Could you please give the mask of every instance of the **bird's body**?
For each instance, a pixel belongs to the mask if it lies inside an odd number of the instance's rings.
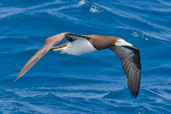
[[[98,50],[96,49],[95,49],[93,45],[86,39],[79,39],[68,43],[65,47],[61,48],[61,53],[66,53],[72,55],[79,55],[92,52]]]
[[[88,53],[99,50],[105,49],[109,49],[111,50],[118,55],[121,61],[123,70],[124,70],[126,75],[127,75],[128,83],[127,83],[132,95],[132,97],[137,97],[139,91],[141,76],[141,67],[139,50],[132,45],[121,38],[116,37],[112,36],[89,35],[82,35],[71,33],[61,33],[46,39],[45,44],[28,62],[20,72],[16,80],[18,79],[25,73],[42,57],[49,51],[52,50],[57,51],[61,51],[61,53],[65,53],[73,55],[78,55]],[[64,39],[65,38],[70,42],[67,42],[63,44],[56,47],[53,46]]]

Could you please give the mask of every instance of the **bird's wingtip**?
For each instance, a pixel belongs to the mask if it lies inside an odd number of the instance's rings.
[[[15,84],[16,82],[19,78],[17,77],[14,81]]]
[[[22,76],[20,73],[14,81],[14,83]]]
[[[17,79],[16,79],[12,82],[15,83],[16,83]]]
[[[131,92],[132,98],[137,98],[139,91],[138,92],[132,93]]]

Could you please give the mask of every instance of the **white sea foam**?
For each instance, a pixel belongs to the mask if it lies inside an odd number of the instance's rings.
[[[87,2],[84,0],[82,0],[77,4],[81,6],[85,4]]]
[[[91,5],[90,12],[93,13],[99,13],[100,12],[100,8],[94,5],[92,7]]]

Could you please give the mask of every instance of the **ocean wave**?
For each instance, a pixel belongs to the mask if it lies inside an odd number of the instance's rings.
[[[85,112],[85,113],[89,112],[93,113],[102,112],[107,108],[104,107],[108,107],[108,111],[113,112],[121,112],[119,111],[125,112],[129,111],[137,113],[153,113],[151,112],[159,113],[164,112],[169,113],[169,110],[166,109],[170,106],[166,104],[167,100],[163,101],[160,95],[156,94],[156,92],[149,90],[142,90],[148,92],[143,94],[142,95],[138,100],[133,101],[127,97],[130,97],[123,93],[125,93],[126,89],[122,89],[117,91],[107,92],[107,93],[103,91],[97,94],[92,95],[95,97],[91,97],[91,94],[90,94],[85,91],[79,91],[79,90],[74,92],[71,90],[66,91],[62,91],[58,89],[54,89],[57,91],[51,91],[51,89],[48,90],[49,92],[40,91],[35,88],[33,89],[29,89],[29,88],[25,90],[7,90],[5,94],[11,96],[12,94],[13,98],[10,99],[12,100],[6,100],[6,101],[10,106],[11,104],[11,109],[18,112],[19,108],[15,110],[16,107],[25,107],[23,108],[28,110],[19,109],[22,111],[31,111],[44,113],[49,112],[54,113],[54,109],[56,108],[60,110],[65,112],[69,111],[73,109],[78,111],[79,112]],[[151,96],[151,94],[156,95],[158,96],[154,97],[143,97],[146,96]],[[48,107],[48,110],[42,110],[43,107]],[[2,105],[3,100],[1,98],[0,105]],[[46,104],[44,104],[44,100],[42,99],[46,99]],[[95,109],[91,109],[90,107],[96,107]],[[91,92],[96,93],[96,91],[88,91]],[[165,105],[164,109],[161,104]],[[124,106],[124,107],[120,105],[121,104],[125,105]],[[3,96],[4,99],[7,96]],[[65,106],[65,109],[61,108]],[[17,97],[18,101],[15,100]],[[85,104],[90,104],[88,105]],[[32,110],[29,109],[31,108]]]

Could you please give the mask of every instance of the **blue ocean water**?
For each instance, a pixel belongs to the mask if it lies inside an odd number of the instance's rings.
[[[132,114],[167,114],[171,113],[171,0],[152,0],[148,1],[122,0],[109,0],[105,1],[99,0],[52,0],[48,1],[42,0],[0,0],[0,77],[0,114],[27,114],[31,113],[40,114],[112,114],[123,114],[127,113]],[[104,50],[78,56],[64,55],[57,52],[50,52],[39,61],[34,67],[15,83],[13,82],[20,70],[28,60],[44,44],[44,40],[48,37],[61,32],[71,32],[81,34],[90,34],[111,35],[121,37],[131,43],[139,49],[141,54],[142,74],[141,86],[139,95],[136,99],[132,98],[127,86],[127,80],[121,66],[119,58],[110,50]]]

